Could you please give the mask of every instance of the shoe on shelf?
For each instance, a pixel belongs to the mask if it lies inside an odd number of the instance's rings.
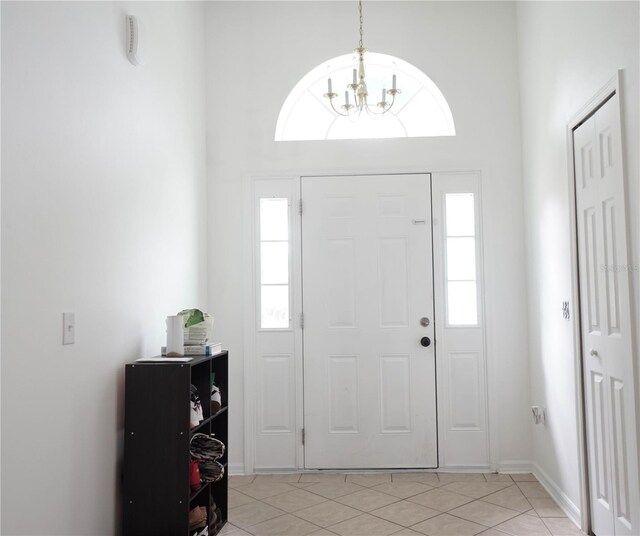
[[[209,511],[209,529],[210,529],[212,533],[216,531],[216,527],[218,524],[218,512],[212,507]],[[213,502],[213,506],[217,505]]]
[[[189,511],[189,530],[199,529],[205,527],[207,524],[207,511],[206,507],[202,506],[198,506]]]
[[[216,461],[212,461],[207,460],[199,462],[199,467],[200,475],[202,482],[217,482],[221,480],[224,476],[224,466]]]
[[[197,461],[191,459],[190,464],[190,488],[192,492],[199,490],[201,486],[201,478]]]
[[[218,412],[221,408],[221,394],[219,389],[216,385],[212,385],[211,398],[211,414],[213,415]]]
[[[191,439],[190,444],[190,451],[191,457],[203,461],[213,461],[217,460],[223,456],[225,451],[225,444],[211,435],[207,435],[202,433],[195,433]]]
[[[195,428],[204,420],[203,416],[203,412],[199,395],[197,388],[193,384],[190,387],[190,399],[191,403],[190,414],[190,428]]]

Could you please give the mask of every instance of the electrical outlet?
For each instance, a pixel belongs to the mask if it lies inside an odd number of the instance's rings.
[[[71,312],[63,312],[63,345],[75,344],[75,313]]]

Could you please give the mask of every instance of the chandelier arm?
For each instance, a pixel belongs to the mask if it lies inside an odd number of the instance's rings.
[[[331,107],[335,113],[341,116],[346,117],[348,117],[352,114],[347,113],[343,113],[337,110],[334,105],[333,103],[333,99],[329,99]]]
[[[371,115],[381,116],[390,111],[394,104],[395,100],[395,95],[393,95],[392,98],[391,103],[380,112],[378,112],[371,108],[367,104],[366,108],[367,112]]]
[[[366,110],[369,115],[374,116],[379,116],[379,117],[383,116],[385,112],[378,112],[367,106]]]

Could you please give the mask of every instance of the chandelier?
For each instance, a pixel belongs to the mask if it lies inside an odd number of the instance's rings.
[[[382,88],[381,99],[375,106],[377,109],[371,108],[368,102],[368,92],[364,61],[364,56],[367,51],[364,47],[363,42],[363,27],[362,0],[358,0],[359,16],[359,35],[360,33],[359,45],[354,51],[358,57],[358,69],[353,68],[353,76],[352,83],[347,85],[347,89],[344,94],[345,96],[345,102],[340,107],[341,111],[337,110],[334,104],[334,100],[338,97],[337,93],[333,92],[332,83],[330,76],[327,81],[327,87],[328,91],[323,96],[329,100],[331,107],[336,114],[347,117],[357,117],[364,111],[373,116],[381,116],[390,110],[393,106],[396,96],[402,92],[396,88],[396,74],[392,75],[392,85],[391,89]],[[349,92],[352,91],[354,104],[350,103]],[[388,94],[391,98],[390,103],[387,99]]]

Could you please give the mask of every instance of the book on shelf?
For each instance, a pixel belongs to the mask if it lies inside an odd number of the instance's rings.
[[[137,359],[136,362],[143,362],[176,363],[183,363],[191,361],[194,358],[190,357],[173,357],[159,356],[150,357],[146,358],[145,357]]]
[[[210,346],[208,345],[184,345],[184,356],[206,356],[211,355]],[[161,346],[161,354],[166,357],[167,354],[167,350],[166,346]]]
[[[184,345],[184,356],[207,356],[214,355],[218,354],[222,352],[222,343],[212,343],[214,344],[198,345]],[[161,355],[166,357],[167,353],[166,346],[161,346]]]

